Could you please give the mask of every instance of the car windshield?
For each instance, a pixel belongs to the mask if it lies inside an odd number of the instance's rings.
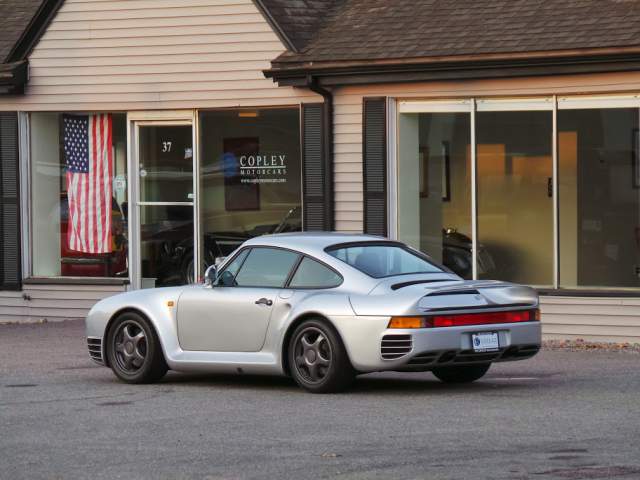
[[[428,261],[426,258],[402,245],[394,244],[353,244],[342,246],[338,245],[327,249],[327,253],[372,277],[377,278],[399,275],[443,272],[441,268]]]

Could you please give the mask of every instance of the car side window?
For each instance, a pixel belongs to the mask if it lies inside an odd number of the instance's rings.
[[[330,288],[338,286],[342,283],[342,277],[331,269],[312,259],[305,257],[300,263],[289,285],[292,288]]]
[[[279,288],[283,287],[293,267],[296,263],[299,257],[297,253],[275,248],[257,247],[251,250],[235,278],[237,286],[254,287]]]
[[[226,268],[222,271],[217,280],[216,285],[221,286],[231,286],[236,284],[229,279],[235,279],[236,276],[239,270],[250,251],[249,249],[245,249],[236,256]],[[229,281],[232,285],[226,285],[222,280],[228,277]]]

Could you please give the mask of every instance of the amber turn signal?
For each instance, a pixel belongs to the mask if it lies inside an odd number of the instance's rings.
[[[388,325],[388,329],[407,329],[426,328],[426,321],[424,317],[408,317],[392,317]]]

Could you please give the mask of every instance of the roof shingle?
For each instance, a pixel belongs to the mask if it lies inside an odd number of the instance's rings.
[[[463,55],[506,54],[601,48],[640,47],[640,0],[379,0],[345,0],[326,12],[326,20],[301,53],[287,52],[274,61],[274,66],[290,63],[356,61],[444,57]]]
[[[0,60],[5,63],[9,54],[24,32],[43,2],[47,0],[0,0]]]
[[[301,51],[305,48],[322,23],[327,17],[327,13],[333,8],[343,2],[343,0],[261,0],[257,3],[261,4],[293,45],[297,51]]]

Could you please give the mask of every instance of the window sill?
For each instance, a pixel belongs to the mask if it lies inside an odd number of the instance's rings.
[[[128,278],[110,278],[88,277],[31,277],[23,280],[23,285],[57,284],[56,285],[127,285],[130,283]]]
[[[640,290],[617,290],[613,289],[609,290],[605,289],[551,289],[540,288],[536,289],[540,296],[574,297],[590,297],[611,298],[615,297],[634,298],[640,298]]]

